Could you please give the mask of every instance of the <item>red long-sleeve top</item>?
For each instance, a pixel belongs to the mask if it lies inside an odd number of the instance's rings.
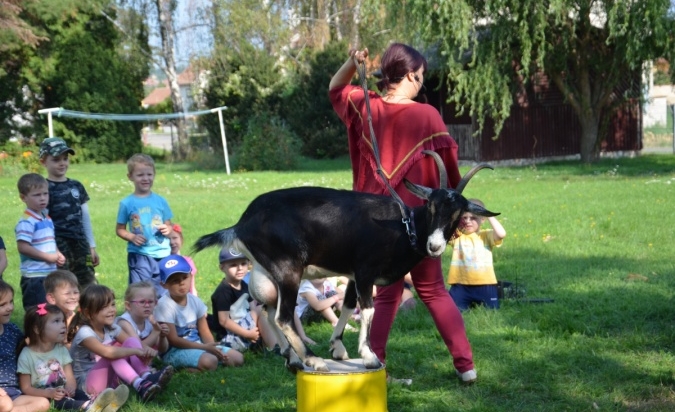
[[[369,92],[370,103],[374,129],[380,153],[382,169],[392,186],[406,204],[411,207],[422,205],[423,201],[405,189],[402,181],[405,176],[409,181],[431,188],[438,188],[440,182],[438,169],[432,158],[423,154],[422,150],[433,150],[441,156],[448,172],[448,181],[451,187],[456,187],[461,177],[458,169],[457,154],[458,146],[450,135],[438,111],[431,105],[419,103],[405,104],[394,104],[385,102],[380,96],[373,92]],[[370,193],[389,195],[388,190],[377,172],[377,166],[372,147],[363,89],[357,86],[347,85],[334,88],[329,92],[330,100],[337,114],[347,127],[353,176],[353,190]]]

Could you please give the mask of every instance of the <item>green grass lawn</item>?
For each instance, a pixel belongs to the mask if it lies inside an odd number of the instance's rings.
[[[553,298],[555,303],[537,304],[506,300],[499,311],[472,310],[464,316],[479,376],[478,384],[464,388],[454,376],[453,364],[424,305],[397,317],[388,345],[388,369],[393,376],[414,379],[412,387],[389,386],[387,395],[389,411],[675,411],[675,337],[673,297],[675,274],[673,251],[675,184],[675,156],[645,156],[634,159],[604,160],[593,166],[563,163],[482,171],[470,181],[464,195],[482,199],[490,210],[496,211],[508,234],[503,246],[495,251],[497,278],[514,282],[526,290],[526,298]],[[183,164],[158,164],[155,191],[167,198],[190,246],[199,236],[234,224],[249,202],[258,194],[277,188],[307,185],[348,188],[352,185],[347,159],[332,161],[305,161],[300,171],[226,174]],[[291,411],[296,409],[296,378],[285,369],[282,357],[247,353],[244,367],[197,375],[178,373],[165,393],[149,406],[133,400],[121,411]],[[133,190],[123,164],[102,165],[73,164],[68,175],[83,182],[89,193],[94,229],[102,262],[98,269],[99,281],[115,289],[119,308],[127,280],[125,243],[114,235],[118,201]],[[0,177],[2,235],[7,245],[10,264],[4,278],[19,290],[18,256],[14,244],[13,228],[23,208],[15,187],[20,171],[5,166]],[[221,278],[217,263],[217,249],[195,255],[198,295],[210,305],[209,295]],[[329,324],[311,325],[305,331],[319,343],[314,349],[321,356],[328,357]],[[357,334],[346,334],[346,346],[356,356]],[[21,324],[23,312],[17,293],[14,321]],[[449,263],[448,253],[442,258],[445,272]]]

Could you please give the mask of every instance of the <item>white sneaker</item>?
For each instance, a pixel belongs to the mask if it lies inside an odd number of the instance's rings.
[[[394,378],[388,375],[387,376],[386,380],[388,384],[397,384],[405,386],[411,386],[412,384],[412,379],[406,379],[402,378],[400,379]]]
[[[128,398],[129,394],[129,390],[127,386],[123,384],[121,384],[113,390],[114,396],[111,400],[109,404],[104,408],[102,412],[116,412],[124,405]]]
[[[457,370],[456,373],[459,378],[462,382],[466,384],[470,384],[476,381],[477,379],[477,373],[475,369],[472,369],[465,372],[461,373]]]

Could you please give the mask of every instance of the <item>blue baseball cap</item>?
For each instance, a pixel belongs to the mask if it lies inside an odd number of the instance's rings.
[[[160,282],[164,284],[173,275],[178,273],[185,274],[191,274],[191,267],[185,258],[179,255],[172,254],[164,258],[158,263],[160,270]]]
[[[223,263],[229,261],[239,259],[249,259],[245,255],[233,247],[228,248],[222,248],[219,255],[219,263]]]

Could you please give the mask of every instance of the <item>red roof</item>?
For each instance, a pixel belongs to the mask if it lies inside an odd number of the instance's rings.
[[[154,89],[147,97],[142,100],[142,106],[145,107],[157,105],[165,100],[170,97],[170,91],[169,87],[164,86],[166,87],[162,87]]]
[[[189,85],[193,84],[195,80],[195,76],[191,68],[191,66],[188,66],[183,72],[178,75],[178,84],[182,86],[185,85]]]

